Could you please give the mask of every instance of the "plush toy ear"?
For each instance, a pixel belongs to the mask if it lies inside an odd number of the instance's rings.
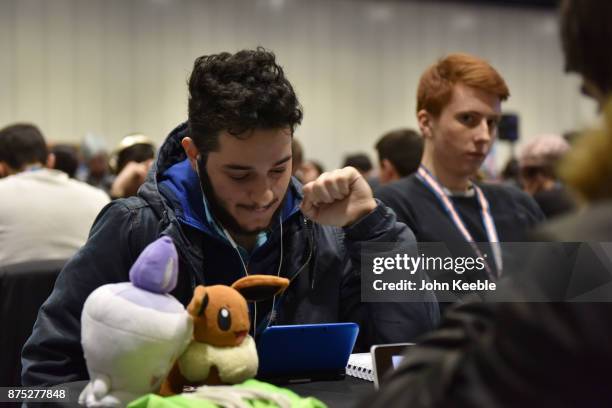
[[[199,317],[203,315],[209,302],[209,299],[207,291],[205,287],[200,285],[195,288],[193,297],[187,308],[189,314],[195,317]]]
[[[178,276],[178,254],[171,238],[167,236],[163,236],[147,246],[139,256],[131,268],[129,274],[130,281],[136,286],[151,292],[158,293],[169,293],[176,287]]]
[[[246,300],[251,302],[269,299],[285,290],[289,284],[289,279],[267,275],[249,275],[238,280],[232,284],[232,288],[236,289]]]

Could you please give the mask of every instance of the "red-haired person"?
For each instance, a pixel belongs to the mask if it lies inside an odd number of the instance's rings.
[[[420,339],[418,344],[411,347],[396,370],[387,374],[377,394],[360,404],[363,408],[396,407],[612,407],[612,389],[610,385],[612,322],[612,289],[609,283],[612,264],[607,244],[612,241],[612,117],[612,54],[608,51],[612,39],[612,2],[599,0],[561,0],[560,24],[566,71],[580,74],[583,92],[595,99],[603,113],[602,128],[580,138],[561,167],[562,178],[589,203],[584,209],[541,226],[535,238],[540,241],[558,240],[567,256],[559,262],[529,262],[524,272],[536,285],[539,302],[484,302],[459,304],[448,310],[439,328]],[[577,251],[566,243],[587,243]]]
[[[376,191],[376,196],[394,210],[399,220],[407,224],[415,234],[419,242],[496,242],[524,240],[527,231],[544,218],[540,209],[532,198],[515,188],[506,186],[485,184],[473,181],[475,176],[486,157],[497,135],[497,128],[501,115],[501,103],[509,97],[509,90],[503,78],[490,64],[480,58],[465,54],[451,54],[429,67],[421,76],[417,96],[417,117],[420,130],[424,140],[424,150],[420,167],[415,174],[384,186]],[[491,253],[487,255],[487,266],[481,275],[473,273],[472,278],[496,279],[503,268],[500,253],[491,245]],[[468,251],[475,250],[471,244],[462,246]]]

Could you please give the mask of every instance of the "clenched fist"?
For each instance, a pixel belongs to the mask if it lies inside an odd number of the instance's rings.
[[[374,210],[377,205],[373,197],[372,190],[361,174],[353,166],[324,173],[315,180],[306,184],[303,188],[304,198],[300,208],[303,214],[315,222],[325,225],[344,227],[352,224]]]

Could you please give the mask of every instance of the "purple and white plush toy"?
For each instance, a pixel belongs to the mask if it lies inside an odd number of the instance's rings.
[[[182,354],[192,337],[193,327],[192,321],[182,304],[168,293],[176,286],[178,271],[178,255],[170,237],[162,237],[147,246],[130,269],[130,282],[103,285],[92,292],[85,302],[81,319],[81,340],[89,374],[90,381],[80,395],[79,404],[91,407],[125,406],[131,401],[145,394],[157,391],[177,358]]]

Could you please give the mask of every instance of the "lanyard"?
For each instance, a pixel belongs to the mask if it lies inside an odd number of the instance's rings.
[[[416,177],[424,183],[432,192],[440,202],[455,225],[465,239],[472,247],[478,256],[484,259],[484,257],[478,247],[477,247],[473,238],[448,195],[440,185],[434,176],[422,165],[418,169]],[[500,275],[503,267],[501,250],[495,224],[490,212],[490,207],[488,201],[479,187],[475,184],[473,185],[481,210],[481,215],[483,224],[492,249],[498,277]],[[494,279],[493,273],[489,265],[485,261],[487,273]]]

